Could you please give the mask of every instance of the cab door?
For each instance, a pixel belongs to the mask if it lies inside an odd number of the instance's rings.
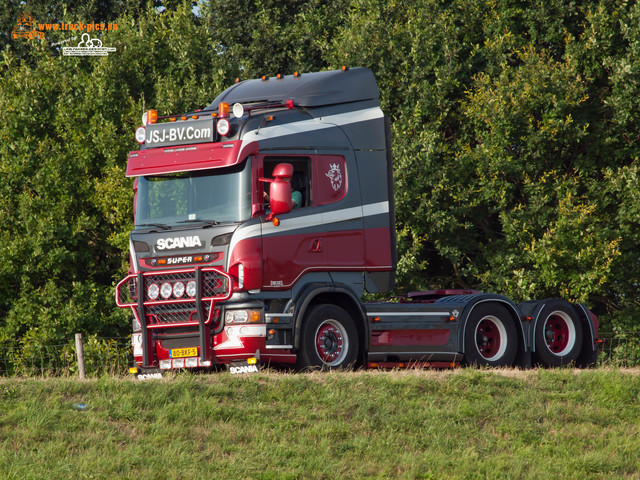
[[[263,155],[262,159],[265,177],[270,178],[274,167],[279,163],[289,163],[293,165],[292,192],[298,192],[301,204],[289,213],[277,216],[279,223],[277,227],[273,222],[262,220],[263,276],[263,289],[282,289],[289,288],[305,273],[324,269],[324,238],[322,214],[313,207],[312,194],[312,156],[284,155]],[[265,213],[268,213],[268,204],[265,203]],[[267,191],[269,186],[263,186]]]

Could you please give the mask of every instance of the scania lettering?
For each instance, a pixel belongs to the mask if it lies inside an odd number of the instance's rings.
[[[253,373],[258,373],[259,371],[257,366],[255,365],[247,365],[243,366],[230,366],[228,371],[232,374]]]
[[[189,237],[163,238],[157,240],[157,244],[156,245],[158,250],[172,249],[181,248],[189,248],[202,247],[202,244],[198,236],[193,236]]]
[[[388,119],[380,108],[378,87],[370,69],[355,68],[238,82],[220,94],[207,108],[178,116],[158,117],[156,111],[148,111],[136,133],[141,149],[129,153],[127,176],[134,178],[135,226],[130,236],[130,274],[117,285],[116,303],[132,312],[134,360],[139,373],[188,368],[213,369],[225,365],[238,373],[258,370],[258,365],[279,364],[301,368],[388,367],[417,366],[447,367],[462,364],[486,366],[528,366],[594,365],[598,351],[598,320],[586,306],[555,298],[518,302],[499,294],[447,289],[407,293],[395,301],[364,303],[363,292],[382,293],[393,289],[397,261],[391,139]],[[188,255],[167,256],[167,251],[189,249]]]

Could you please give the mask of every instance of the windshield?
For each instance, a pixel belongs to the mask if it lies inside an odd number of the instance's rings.
[[[236,167],[225,169],[139,177],[137,196],[135,226],[146,226],[173,227],[200,223],[236,222],[251,218],[251,171],[248,161]]]

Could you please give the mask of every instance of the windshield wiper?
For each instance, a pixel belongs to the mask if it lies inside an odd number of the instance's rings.
[[[144,224],[139,224],[134,226],[137,227],[155,227],[159,228],[163,230],[168,230],[172,229],[168,225],[160,223],[146,223]]]
[[[211,226],[218,225],[221,223],[215,220],[205,219],[188,219],[190,220],[185,220],[177,222],[178,223],[200,223],[205,225],[206,226]]]

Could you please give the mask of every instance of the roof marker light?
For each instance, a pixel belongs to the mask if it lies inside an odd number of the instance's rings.
[[[264,75],[261,77],[262,81],[268,81],[269,79],[269,77],[265,75]]]
[[[148,110],[143,113],[142,118],[142,123],[143,125],[147,125],[153,123],[157,123],[158,116],[156,110]]]
[[[350,68],[346,66],[342,66],[341,70],[344,72],[348,71],[349,69]]]
[[[147,110],[143,115],[142,117],[142,121],[143,125],[147,125],[153,123],[157,123],[158,118],[157,111],[158,110]]]
[[[283,75],[279,73],[276,78],[278,79],[276,80],[283,80],[284,76]]]
[[[184,121],[187,120],[188,117],[186,116],[182,116],[181,119],[182,120]]]
[[[300,78],[301,76],[302,75],[298,72],[295,72],[293,76],[295,77],[293,78]]]
[[[240,118],[242,117],[244,113],[244,109],[243,105],[239,103],[235,103],[233,106],[233,113],[236,118]]]

